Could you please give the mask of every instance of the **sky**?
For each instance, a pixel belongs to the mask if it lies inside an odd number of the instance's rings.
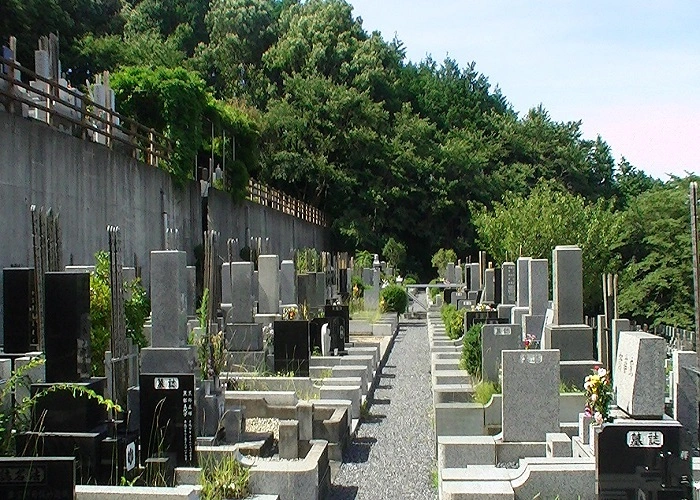
[[[438,62],[449,56],[463,67],[473,61],[477,71],[485,75],[493,86],[498,86],[520,117],[541,103],[555,121],[581,121],[584,139],[594,139],[599,135],[608,143],[617,162],[623,156],[635,167],[654,177],[667,180],[669,174],[681,176],[700,171],[700,1],[552,0],[347,0],[354,7],[353,15],[361,18],[366,32],[380,31],[387,42],[396,37],[403,42],[408,60],[419,62],[429,55]]]

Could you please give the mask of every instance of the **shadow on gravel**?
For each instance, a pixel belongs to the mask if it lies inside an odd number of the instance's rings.
[[[386,385],[378,385],[377,384],[376,389],[380,389],[387,390],[393,389],[393,385],[388,384]]]
[[[396,365],[392,365],[386,364],[385,363],[384,368],[396,368]]]
[[[377,405],[389,405],[391,402],[391,400],[387,398],[388,399],[378,399],[376,398],[372,400],[372,406]]]
[[[380,378],[384,378],[393,379],[397,376],[395,374],[383,373],[379,375]]]
[[[364,463],[368,461],[371,448],[377,441],[377,439],[373,437],[356,437],[345,452],[343,456],[343,463]]]
[[[369,415],[363,417],[362,419],[362,423],[365,424],[370,424],[381,423],[385,418],[386,420],[386,416],[387,415],[370,413]]]
[[[331,487],[328,493],[327,500],[354,500],[357,496],[359,487],[355,486],[331,485]]]

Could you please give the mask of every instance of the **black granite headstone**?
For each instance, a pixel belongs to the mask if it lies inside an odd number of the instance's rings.
[[[349,291],[347,276],[347,269],[339,269],[339,279],[338,290],[341,295],[346,295]]]
[[[459,291],[455,288],[444,288],[443,291],[443,303],[446,304],[451,304],[451,297],[453,292]]]
[[[107,416],[106,408],[98,402],[96,398],[91,398],[79,392],[74,393],[69,389],[53,390],[38,398],[32,409],[32,429],[48,432],[90,432],[97,427],[105,423]],[[107,378],[101,378],[94,378],[89,381],[74,383],[94,392],[98,395],[103,396]],[[40,392],[51,388],[55,384],[47,383],[31,384],[31,392],[33,396]]]
[[[349,335],[349,320],[350,322],[349,306],[345,305],[326,305],[324,310],[326,319],[327,318],[337,317],[341,319],[341,323],[339,327],[344,337],[344,342],[350,342]],[[344,345],[339,349],[344,350]]]
[[[328,327],[330,336],[330,345],[331,353],[345,353],[345,330],[343,326],[343,319],[339,317],[331,317],[326,319],[328,323]]]
[[[682,425],[675,421],[618,421],[602,425],[602,429],[593,436],[596,442],[596,490],[599,500],[625,499],[693,499],[690,450],[681,449],[681,441]]]
[[[4,353],[25,353],[32,350],[32,344],[37,344],[36,330],[34,316],[36,312],[34,296],[34,268],[4,268],[3,273],[3,309]]]
[[[92,432],[39,432],[33,431],[21,433],[16,436],[16,455],[21,456],[66,457],[75,457],[76,480],[78,484],[85,484],[94,483],[99,476],[100,460],[100,450],[101,442],[107,434],[107,425]]]
[[[322,352],[322,340],[321,336],[322,326],[328,321],[324,318],[313,318],[309,323],[309,330],[310,348],[311,352]]]
[[[494,268],[494,305],[500,304],[502,299],[502,268]]]
[[[195,379],[193,374],[140,374],[140,425],[141,459],[143,463],[152,456],[173,456],[178,467],[196,465],[195,452],[196,435],[195,422]]]
[[[99,482],[102,484],[114,484],[115,480],[119,481],[122,477],[127,480],[131,480],[135,477],[139,471],[138,464],[138,433],[121,433],[115,437],[107,437],[102,440],[100,451],[100,475]]]
[[[505,318],[499,319],[497,311],[494,310],[490,311],[465,311],[464,328],[467,330],[476,323],[487,324],[508,323],[509,319]]]
[[[308,321],[275,321],[274,326],[274,371],[283,373],[292,372],[297,376],[309,377],[310,335],[310,326]]]
[[[65,457],[0,457],[0,497],[7,500],[41,499],[60,500],[74,500],[75,496],[76,474],[75,459]]]
[[[76,382],[89,378],[91,373],[90,352],[90,274],[83,272],[50,272],[45,274],[45,346],[46,362],[45,366],[47,382]]]

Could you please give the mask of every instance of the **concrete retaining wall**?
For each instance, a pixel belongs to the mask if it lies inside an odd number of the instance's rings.
[[[51,207],[60,213],[63,242],[64,264],[91,264],[97,251],[107,249],[106,225],[119,225],[122,231],[125,265],[137,265],[147,285],[150,251],[164,248],[165,226],[179,230],[179,248],[188,252],[188,264],[195,264],[194,248],[202,241],[202,212],[199,184],[193,181],[182,187],[175,186],[167,173],[139,162],[128,156],[101,145],[70,136],[35,120],[22,118],[0,111],[0,216],[2,235],[0,239],[0,267],[32,266],[30,205]],[[209,213],[212,229],[220,230],[222,242],[231,237],[245,241],[247,227],[251,235],[270,239],[270,250],[287,259],[292,248],[312,247],[328,251],[330,243],[329,231],[325,228],[305,222],[267,207],[249,202],[234,203],[228,194],[212,190]],[[2,289],[0,285],[0,317],[2,313]],[[0,339],[2,339],[2,324],[0,320]]]

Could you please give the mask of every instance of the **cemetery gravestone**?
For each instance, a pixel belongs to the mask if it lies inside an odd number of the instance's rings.
[[[231,282],[235,284],[231,296],[231,309],[227,318],[227,322],[234,323],[253,323],[253,264],[250,262],[233,262],[230,264]]]
[[[484,272],[484,282],[482,302],[487,303],[491,303],[495,302],[495,269],[486,269]]]
[[[599,432],[595,432],[596,488],[597,498],[604,500],[627,499],[681,499],[692,500],[693,495],[691,462],[689,451],[681,446],[681,438],[682,426],[676,421],[640,421],[619,419],[614,422],[603,424]]]
[[[665,409],[665,375],[664,362],[666,354],[666,347],[664,338],[640,331],[621,332],[614,373],[614,382],[618,407],[633,418],[654,419],[659,419],[663,417]]]
[[[522,346],[522,333],[520,325],[508,324],[501,325],[491,324],[486,324],[481,328],[482,348],[482,376],[484,380],[499,383],[499,373],[501,365],[501,352],[504,350],[519,350]]]
[[[281,262],[280,281],[280,298],[282,305],[297,304],[297,299],[295,277],[295,268],[293,260],[284,260]]]
[[[326,305],[324,309],[325,317],[330,318],[337,317],[341,319],[339,326],[339,331],[343,338],[345,343],[350,342],[349,333],[349,323],[350,319],[349,312],[349,306],[345,305],[335,305]],[[341,350],[344,350],[344,346]]]
[[[74,458],[60,457],[0,457],[0,497],[7,499],[42,499],[49,498],[53,500],[74,500],[75,496],[76,476],[76,466]]]
[[[3,273],[3,311],[4,353],[25,353],[31,351],[31,345],[38,343],[36,332],[36,326],[33,316],[36,312],[36,307],[34,297],[34,268],[4,268]]]
[[[552,253],[553,300],[554,310],[553,325],[578,325],[583,323],[583,289],[582,266],[582,250],[576,246],[556,246]]]
[[[279,310],[280,276],[279,275],[279,257],[276,255],[261,255],[258,259],[258,276],[259,296],[258,311],[262,314],[277,314]]]
[[[154,456],[171,456],[177,466],[196,466],[195,451],[196,436],[194,403],[195,399],[195,379],[193,374],[140,374],[140,407],[141,457],[143,461]]]
[[[516,303],[517,288],[516,271],[516,265],[511,262],[506,262],[502,264],[501,285],[502,294],[501,299],[501,304],[509,305]]]
[[[187,298],[187,277],[186,252],[168,250],[166,251],[152,251],[150,275],[152,322],[152,347],[182,347],[186,345],[187,339]]]
[[[525,335],[533,335],[540,339],[544,322],[544,318],[548,304],[549,286],[549,278],[548,263],[547,259],[530,259],[528,262],[528,283],[529,309],[528,314],[523,316],[523,330]]]
[[[88,273],[48,272],[45,276],[45,298],[44,302],[45,316],[44,328],[45,332],[46,382],[76,382],[90,377],[91,371],[90,344],[90,277]]]
[[[552,253],[553,297],[552,311],[547,310],[544,326],[543,344],[546,349],[560,349],[562,361],[594,360],[597,356],[593,328],[583,323],[583,301],[582,254],[581,249],[575,246],[556,246]]]
[[[555,350],[503,350],[502,354],[502,433],[504,442],[545,442],[546,434],[559,432],[559,386],[560,382],[559,351]]]
[[[297,376],[309,376],[310,338],[310,329],[308,321],[274,321],[274,368],[275,372],[284,373],[292,372]]]
[[[480,267],[479,263],[473,263],[469,265],[470,269],[470,277],[469,290],[473,292],[479,291],[481,288]]]
[[[494,268],[494,299],[493,301],[496,306],[500,305],[502,297],[502,270],[499,268]]]
[[[452,284],[456,283],[455,264],[452,262],[450,262],[446,264],[445,276],[445,281],[448,283],[452,283]]]

